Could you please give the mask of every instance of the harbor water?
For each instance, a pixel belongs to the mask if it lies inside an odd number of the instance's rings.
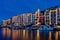
[[[12,30],[8,28],[0,28],[0,40],[60,40],[60,31],[45,31],[33,30],[21,29],[16,30]]]

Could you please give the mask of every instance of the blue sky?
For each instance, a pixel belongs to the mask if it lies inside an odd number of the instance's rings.
[[[0,0],[0,21],[2,21],[2,20],[10,18],[15,15],[22,13],[30,12],[34,13],[39,7],[40,9],[41,10],[46,10],[44,9],[49,8],[55,6],[60,6],[60,0]]]

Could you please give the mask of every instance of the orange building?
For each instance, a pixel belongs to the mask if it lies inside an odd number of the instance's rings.
[[[35,12],[34,17],[35,15],[35,25],[39,25],[40,24],[39,20],[40,14],[40,9],[39,9]]]

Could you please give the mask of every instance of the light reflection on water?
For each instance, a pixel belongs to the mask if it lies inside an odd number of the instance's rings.
[[[48,32],[50,31],[45,31],[33,30],[11,30],[7,28],[3,28],[2,31],[3,35],[2,33],[3,37],[3,40],[60,40],[59,36],[60,38],[60,31],[56,31],[55,32],[53,31],[52,31]]]

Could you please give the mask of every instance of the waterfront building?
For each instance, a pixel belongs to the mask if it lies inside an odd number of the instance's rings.
[[[57,23],[57,8],[52,8],[44,11],[45,19],[45,24],[52,25],[56,25]]]
[[[58,7],[52,7],[52,8],[44,10],[45,11],[40,11],[40,9],[37,10],[34,14],[30,13],[26,13],[15,16],[14,16],[11,18],[7,20],[4,20],[3,22],[4,27],[5,26],[9,24],[11,24],[15,26],[23,26],[33,24],[38,26],[43,24],[52,25],[56,25],[56,26],[60,25],[60,8]]]
[[[8,24],[12,24],[12,19],[10,19],[12,18],[8,19]]]
[[[18,26],[18,16],[13,16],[12,18],[12,22],[14,26]]]
[[[23,24],[26,25],[28,24],[28,19],[27,14],[23,14]]]
[[[19,14],[21,15],[18,15],[18,18],[19,26],[24,26],[23,21],[23,14]]]
[[[51,22],[49,22],[53,25],[59,24],[57,22],[57,8],[54,8],[50,10],[51,17],[50,15],[49,15],[51,19],[50,18]]]
[[[12,23],[17,22],[18,22],[17,18],[18,20],[18,16],[13,16],[12,19]]]
[[[32,14],[32,22],[35,26],[35,14]]]
[[[30,25],[32,22],[32,13],[26,13],[18,15],[18,22],[19,26],[21,26]]]
[[[28,13],[27,15],[28,25],[32,24],[32,13]]]
[[[10,18],[11,19],[7,19],[7,26],[11,27],[12,25],[12,19]]]
[[[23,24],[26,25],[30,25],[32,22],[32,13],[25,13],[27,14],[23,14]]]
[[[42,17],[41,15],[39,20],[41,21],[39,21],[41,24],[42,25],[46,24],[45,23],[44,16],[43,14]]]
[[[48,20],[52,17],[49,16],[50,12],[49,14],[50,11],[49,10],[45,10],[44,12],[45,18],[45,24],[49,24],[47,25],[51,24],[51,20]]]
[[[38,26],[39,24],[40,26],[39,18],[40,20],[40,9],[39,9],[33,14],[33,18],[32,19],[34,20],[34,24]]]
[[[21,26],[22,22],[21,24],[22,20],[21,15],[18,15],[18,26]]]
[[[58,27],[60,27],[60,8],[58,7],[55,7],[48,9],[44,11],[45,20],[45,24],[52,25]]]
[[[41,25],[44,25],[45,24],[45,20],[44,11],[41,11],[40,17],[39,21],[40,19],[39,23],[40,21]]]
[[[2,26],[7,26],[7,24],[8,20],[3,20]]]
[[[56,19],[57,25],[56,23],[57,28],[60,28],[60,7],[57,7],[57,21]]]
[[[60,8],[57,8],[58,12],[57,13],[57,24],[60,25]]]
[[[35,18],[36,20],[35,21],[36,25],[40,25],[40,21],[39,23],[40,19],[39,21],[40,17],[40,9],[38,9],[38,10],[35,14]]]

